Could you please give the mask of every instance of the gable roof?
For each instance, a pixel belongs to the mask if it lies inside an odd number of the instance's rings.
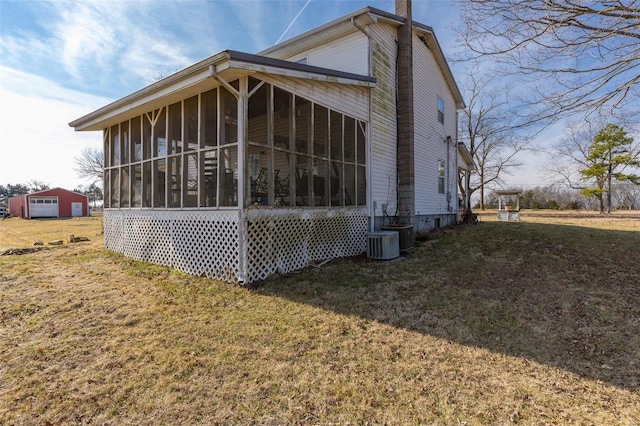
[[[358,31],[358,27],[378,22],[386,22],[397,27],[404,24],[406,18],[368,6],[337,19],[328,23],[310,30],[297,36],[259,52],[258,54],[282,59],[310,49],[319,44],[332,40],[350,32]],[[457,109],[465,108],[464,100],[432,27],[413,21],[413,31],[424,39],[424,42],[432,53],[443,74],[449,88],[455,100]]]
[[[69,123],[76,131],[101,130],[137,113],[141,114],[181,99],[218,86],[218,75],[226,81],[231,81],[241,76],[259,72],[328,82],[340,84],[373,87],[376,82],[375,77],[349,73],[331,69],[308,65],[231,50],[225,50],[189,66]]]

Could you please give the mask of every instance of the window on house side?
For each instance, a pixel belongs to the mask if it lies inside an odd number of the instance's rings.
[[[438,121],[443,124],[444,124],[444,101],[442,98],[438,97],[437,99],[438,113]]]
[[[438,193],[443,194],[444,194],[445,182],[445,162],[442,160],[438,160],[438,171],[437,169],[438,177]]]

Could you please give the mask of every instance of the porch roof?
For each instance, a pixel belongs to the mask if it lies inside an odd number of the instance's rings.
[[[213,77],[218,76],[228,82],[240,77],[256,73],[271,74],[341,84],[374,87],[376,83],[375,77],[366,76],[298,63],[230,50],[225,50],[178,71],[143,88],[69,123],[77,131],[91,131],[102,130],[125,119],[174,102],[186,97],[217,87],[220,83]]]
[[[471,154],[464,142],[458,142],[458,150],[459,158],[463,159],[464,165],[459,167],[466,170],[476,170],[477,167]]]

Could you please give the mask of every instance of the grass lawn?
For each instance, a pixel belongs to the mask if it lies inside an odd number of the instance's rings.
[[[523,213],[522,223],[495,222],[495,214],[481,215],[481,223],[435,233],[408,255],[391,262],[368,261],[362,257],[339,260],[287,276],[274,276],[253,289],[212,281],[129,259],[102,249],[101,217],[30,221],[13,218],[0,222],[0,251],[31,246],[35,240],[65,239],[65,245],[29,254],[0,256],[0,425],[94,424],[156,425],[161,424],[441,424],[549,424],[640,425],[640,218],[632,214],[607,217]],[[89,237],[89,242],[66,244],[68,234]]]

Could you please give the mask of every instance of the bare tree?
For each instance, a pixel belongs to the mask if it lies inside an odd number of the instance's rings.
[[[639,115],[640,89],[638,84],[640,77],[640,5],[637,0],[602,1],[555,0],[466,0],[461,3],[462,25],[458,31],[472,58],[489,57],[497,69],[509,74],[517,74],[524,90],[520,91],[521,98],[539,120],[555,119],[567,113],[605,111],[610,115],[629,113]]]
[[[34,179],[31,180],[26,183],[29,189],[29,192],[33,193],[42,191],[50,189],[50,185],[41,181]]]
[[[629,182],[622,183],[616,183],[614,186],[614,195],[617,209],[622,209],[635,210],[640,208],[640,186]]]
[[[104,155],[102,150],[95,148],[87,147],[81,151],[80,155],[74,159],[76,164],[74,169],[80,177],[94,180],[94,182],[103,179],[103,171]]]
[[[463,194],[465,188],[469,188],[469,200],[474,192],[479,191],[479,208],[484,211],[485,191],[490,185],[502,183],[502,178],[521,164],[517,159],[517,154],[530,149],[529,140],[519,133],[524,130],[524,125],[514,120],[514,116],[508,108],[509,100],[507,96],[508,90],[498,90],[490,85],[490,80],[478,81],[471,73],[468,78],[468,88],[465,94],[467,101],[467,106],[461,114],[460,127],[460,138],[467,146],[477,168],[472,172],[465,175],[467,183],[459,182],[460,189]]]
[[[579,171],[588,167],[587,159],[589,147],[599,129],[603,123],[599,121],[595,123],[587,122],[573,123],[568,126],[564,137],[554,144],[548,150],[548,161],[546,169],[550,176],[554,176],[557,183],[563,183],[571,188],[580,190],[586,188]]]

